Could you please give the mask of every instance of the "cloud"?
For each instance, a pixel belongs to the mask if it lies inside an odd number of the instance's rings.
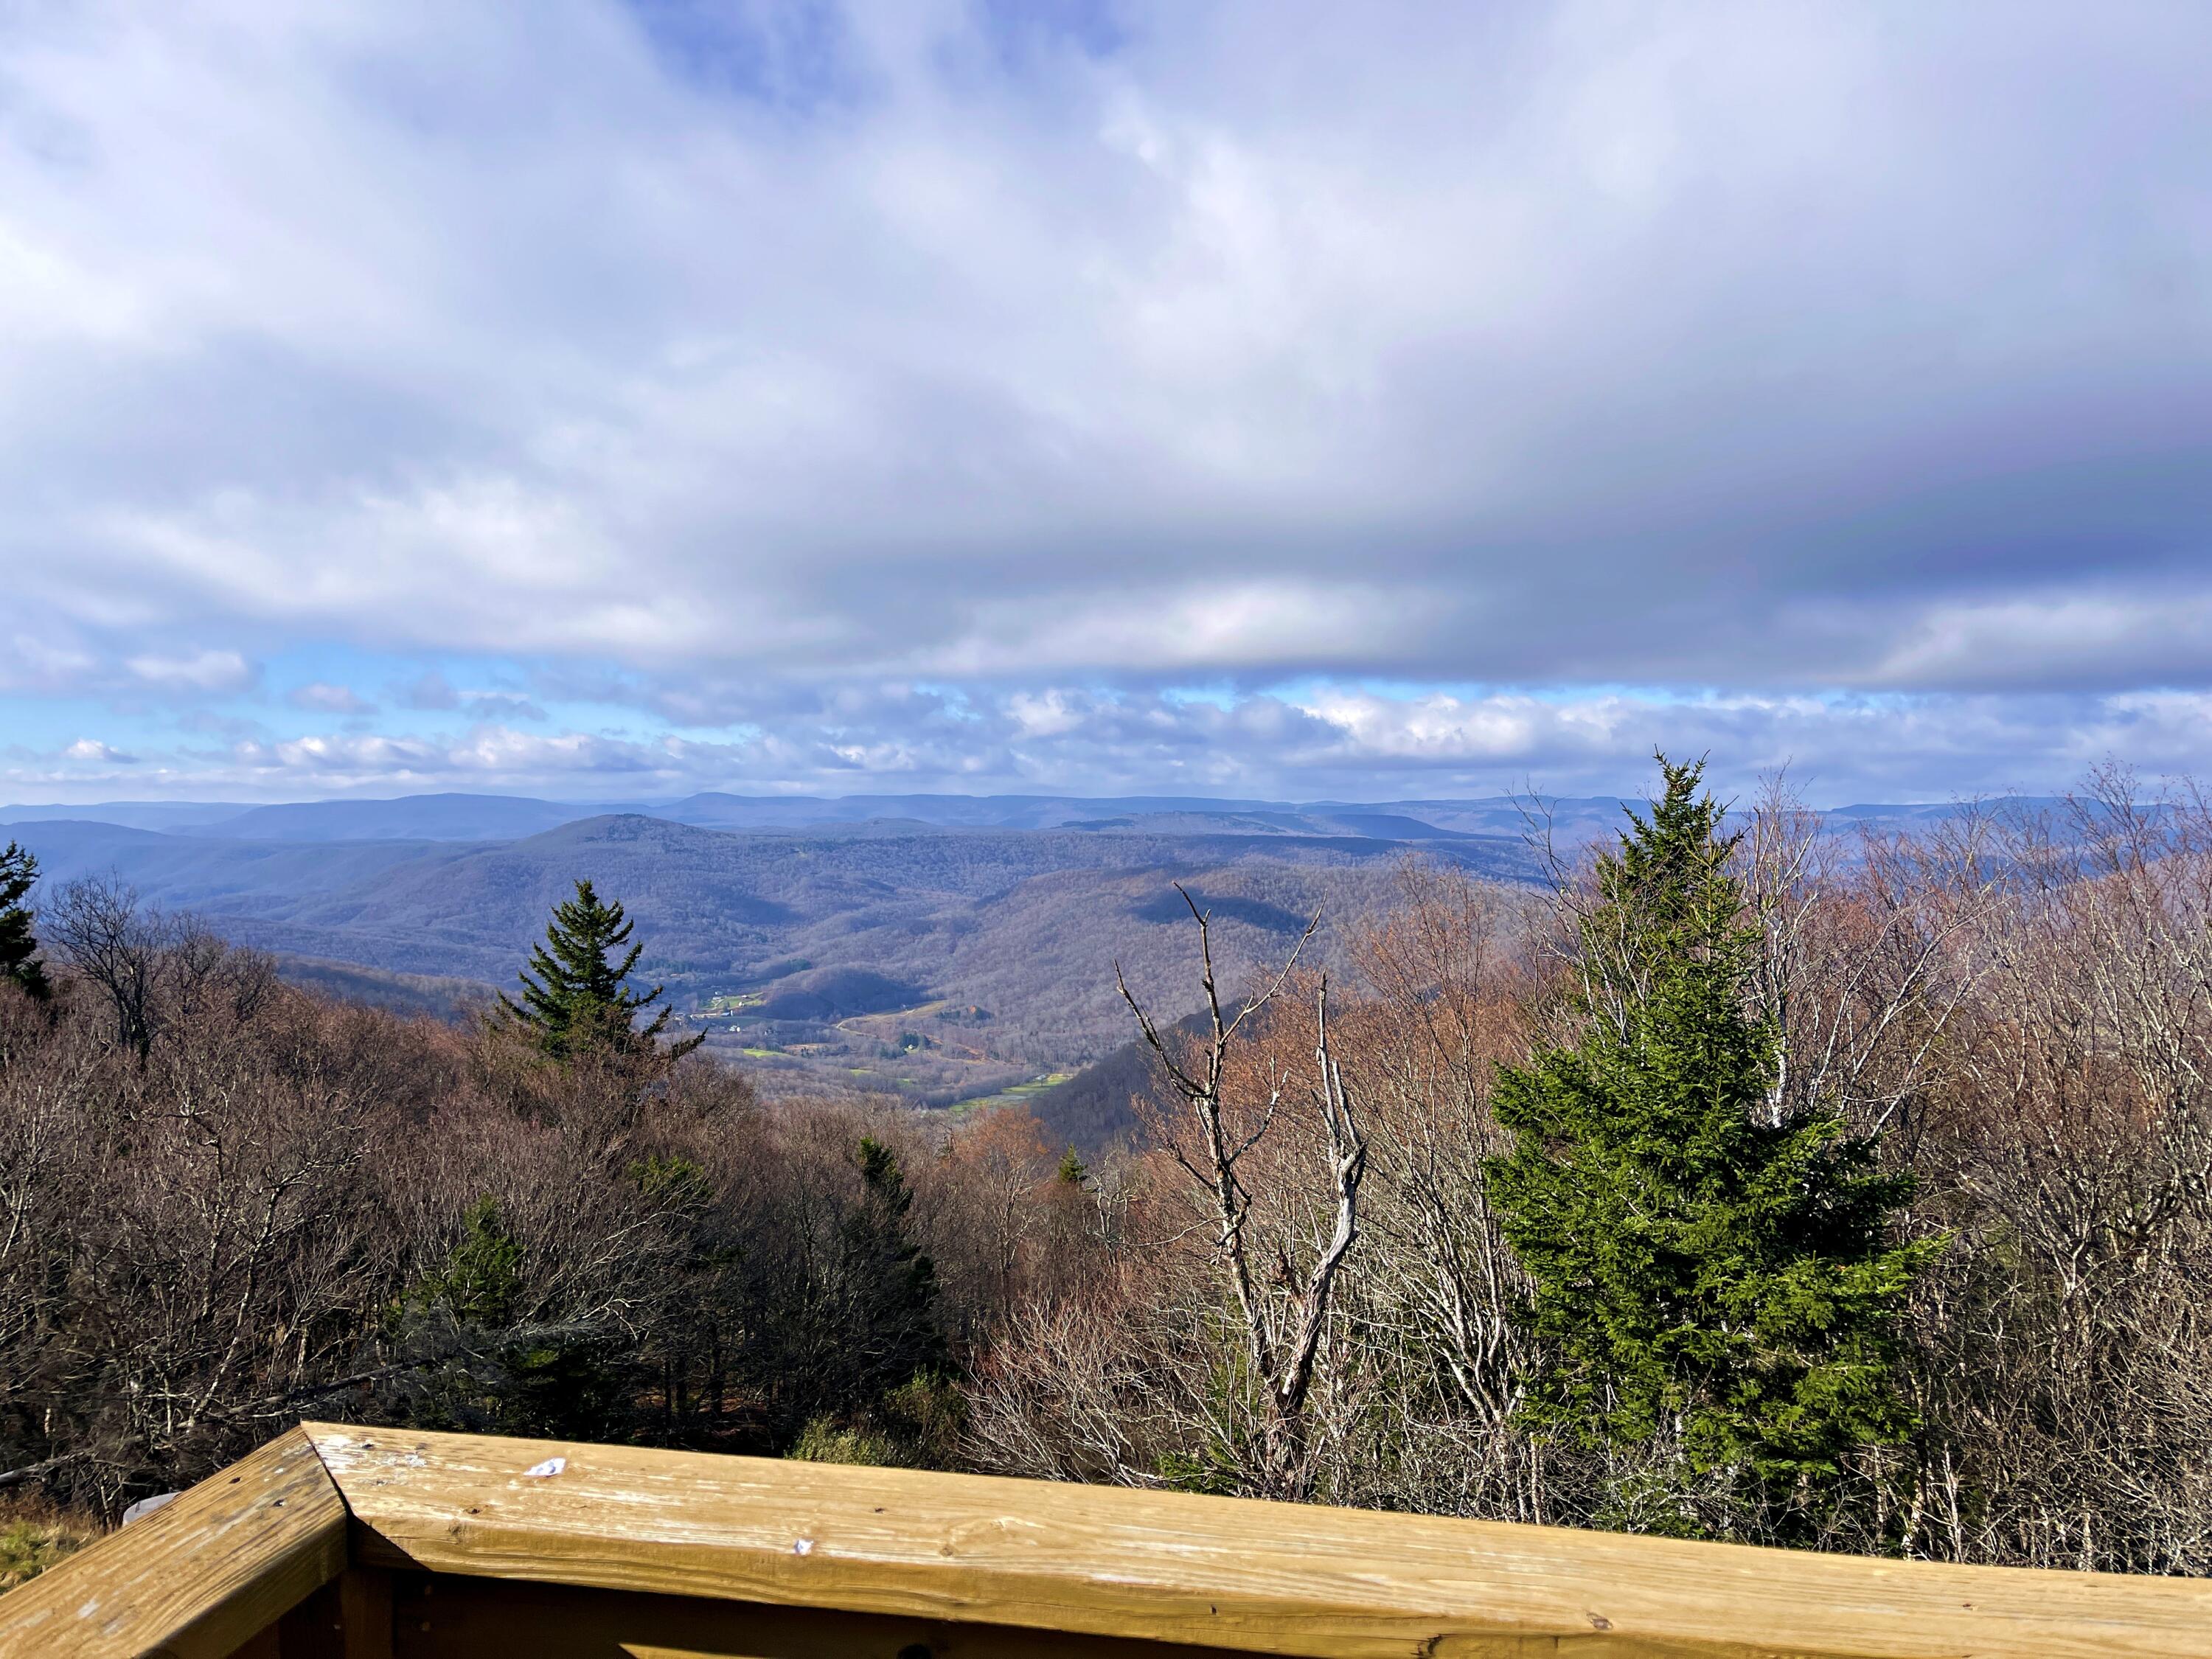
[[[483,720],[517,719],[542,721],[547,719],[546,711],[523,694],[504,691],[480,691],[464,696],[460,706],[471,717]]]
[[[2212,753],[2166,698],[2212,690],[2212,149],[2200,142],[2212,22],[2153,0],[2103,8],[2093,42],[2057,0],[1983,12],[1825,1],[1625,9],[1605,0],[1455,10],[1430,6],[773,4],[738,8],[222,2],[204,8],[20,8],[0,24],[0,550],[15,587],[0,696],[170,710],[250,693],[280,652],[439,663],[378,709],[306,706],[374,721],[394,781],[468,765],[407,717],[434,713],[559,744],[603,723],[544,688],[594,686],[639,722],[625,743],[714,731],[777,778],[1054,776],[1408,776],[1528,763],[1632,771],[1654,733],[1846,756],[1851,731],[1923,750],[1847,763],[1929,781],[2055,774],[2094,740],[2205,765]],[[1221,757],[1192,752],[1209,715],[1162,692],[1226,687]]]
[[[1268,799],[1412,799],[1536,790],[1554,794],[1611,793],[1647,781],[1652,750],[1713,757],[1716,785],[1737,793],[1784,769],[1816,803],[1944,799],[2069,783],[2109,755],[2127,754],[2150,775],[2200,771],[2212,750],[2212,693],[1776,696],[1624,690],[1584,694],[1377,690],[1328,686],[1209,697],[1067,688],[957,696],[911,687],[902,694],[795,700],[711,738],[620,728],[529,730],[488,720],[457,732],[389,733],[349,729],[284,738],[255,734],[127,755],[88,738],[46,757],[19,751],[0,765],[0,791],[27,799],[98,787],[99,768],[131,768],[143,787],[254,799],[447,790],[519,790],[570,799],[656,801],[708,789],[858,793],[923,790],[1064,793],[1187,793]]]
[[[62,753],[68,761],[106,766],[130,765],[136,764],[138,757],[118,750],[103,742],[88,738],[72,742]]]
[[[544,710],[523,693],[502,690],[458,690],[442,672],[434,669],[426,671],[395,690],[396,698],[404,708],[417,711],[459,712],[481,721],[518,718],[541,721],[547,717]]]
[[[366,716],[376,713],[376,705],[363,699],[349,687],[316,681],[295,688],[287,695],[287,701],[294,708],[356,716]]]
[[[236,691],[251,684],[255,677],[254,668],[237,651],[207,649],[184,655],[150,653],[130,657],[125,665],[137,679],[163,690],[207,693]]]
[[[19,631],[8,641],[8,650],[0,653],[0,692],[52,696],[65,695],[78,689],[94,676],[98,665],[96,657],[72,642]]]
[[[442,672],[434,670],[426,671],[403,687],[396,690],[395,696],[402,706],[410,709],[442,711],[459,709],[461,698]]]

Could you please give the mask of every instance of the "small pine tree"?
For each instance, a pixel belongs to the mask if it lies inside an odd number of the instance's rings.
[[[864,1137],[858,1145],[857,1161],[863,1185],[860,1203],[845,1217],[842,1231],[851,1323],[851,1378],[856,1399],[871,1403],[919,1376],[931,1376],[945,1364],[945,1343],[936,1315],[938,1285],[934,1266],[915,1237],[909,1215],[914,1198],[895,1153],[872,1137]]]
[[[545,1054],[559,1060],[592,1052],[652,1052],[672,1015],[665,1006],[643,1028],[636,1024],[638,1014],[661,997],[662,986],[641,994],[627,983],[643,947],[629,944],[634,924],[626,920],[621,902],[602,902],[589,879],[579,879],[574,897],[556,907],[543,943],[534,947],[529,968],[517,975],[524,988],[520,1004],[502,994],[500,999],[501,1016],[528,1032]],[[672,1060],[696,1048],[704,1038],[696,1035],[672,1044],[662,1057]],[[609,962],[609,954],[629,945],[618,962]]]
[[[24,901],[38,878],[39,868],[34,854],[11,841],[0,854],[0,981],[11,982],[37,1000],[49,999],[52,990],[37,952],[33,913]]]
[[[463,1218],[464,1232],[441,1271],[431,1274],[418,1291],[422,1302],[443,1305],[458,1321],[472,1327],[489,1328],[511,1323],[517,1318],[524,1288],[521,1269],[525,1254],[521,1243],[507,1230],[496,1200],[486,1194],[471,1206]]]
[[[483,1432],[610,1438],[620,1431],[634,1392],[635,1365],[630,1342],[613,1330],[568,1329],[542,1322],[530,1296],[527,1249],[495,1199],[485,1194],[461,1217],[462,1231],[443,1265],[411,1286],[395,1310],[391,1334],[396,1340],[420,1340],[424,1327],[447,1352],[426,1368],[410,1418],[422,1426]]]
[[[1751,1009],[1758,933],[1746,927],[1717,805],[1700,790],[1703,763],[1675,766],[1661,756],[1664,794],[1599,861],[1596,902],[1583,919],[1582,1036],[1521,1068],[1501,1067],[1493,1099],[1498,1118],[1516,1140],[1489,1171],[1505,1234],[1532,1282],[1525,1317],[1547,1357],[1527,1409],[1533,1425],[1595,1448],[1655,1451],[1661,1489],[1676,1494],[1642,1524],[1697,1531],[1687,1496],[1698,1485],[1784,1499],[1835,1474],[1852,1448],[1901,1439],[1914,1420],[1893,1387],[1894,1326],[1909,1285],[1940,1244],[1888,1243],[1888,1213],[1910,1195],[1911,1177],[1879,1172],[1872,1140],[1849,1135],[1833,1111],[1817,1108],[1779,1122],[1769,1104],[1780,1033]]]

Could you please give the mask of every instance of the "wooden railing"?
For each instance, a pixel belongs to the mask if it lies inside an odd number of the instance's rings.
[[[1950,1566],[1212,1498],[649,1450],[306,1425],[0,1601],[0,1659],[727,1659],[1217,1654],[1631,1659],[2084,1659],[2091,1656],[2212,1656],[2212,1585],[2200,1581]]]

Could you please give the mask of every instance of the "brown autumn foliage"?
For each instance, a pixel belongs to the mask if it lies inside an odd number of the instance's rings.
[[[1205,1032],[1163,1042],[1210,1097],[1154,1086],[1150,1146],[1078,1169],[1019,1111],[958,1120],[882,1104],[760,1103],[741,1079],[707,1063],[546,1065],[493,1035],[341,1005],[278,984],[262,961],[100,891],[76,894],[82,951],[48,934],[65,988],[53,1006],[0,997],[0,1479],[103,1510],[204,1473],[302,1413],[904,1462],[1573,1524],[1591,1520],[1620,1469],[1527,1433],[1516,1412],[1537,1356],[1516,1318],[1520,1272],[1487,1205],[1484,1161],[1503,1145],[1488,1104],[1494,1070],[1563,1034],[1578,875],[1548,896],[1409,864],[1393,904],[1350,919],[1206,1064]],[[1915,1295],[1900,1370],[1919,1425],[1839,1473],[1820,1534],[1826,1547],[1961,1560],[2167,1572],[2212,1571],[2212,805],[2190,792],[2150,800],[2110,772],[2050,813],[1998,802],[1902,838],[1847,840],[1774,793],[1747,810],[1738,870],[1765,946],[1756,994],[1786,1037],[1771,1110],[1831,1101],[1919,1182],[1899,1228],[1948,1243]]]
[[[612,1054],[555,1066],[501,1030],[456,1027],[328,1000],[278,982],[266,962],[90,883],[59,896],[82,930],[47,933],[62,988],[52,1004],[0,994],[0,1481],[101,1512],[200,1477],[304,1415],[777,1452],[818,1420],[866,1426],[915,1462],[937,1455],[957,1419],[946,1367],[1016,1301],[1069,1290],[1090,1239],[1094,1205],[1058,1171],[1026,1115],[990,1115],[956,1139],[902,1108],[805,1103],[763,1111],[742,1077],[709,1063]],[[890,1155],[873,1186],[861,1170],[864,1140]]]
[[[1785,1036],[1771,1110],[1830,1101],[1919,1182],[1899,1228],[1948,1242],[1912,1306],[1901,1379],[1920,1421],[1905,1444],[1867,1448],[1838,1478],[1820,1533],[1826,1547],[1971,1561],[2167,1572],[2212,1571],[2212,804],[2190,790],[2147,800],[2124,773],[2106,771],[2053,812],[2002,803],[1955,815],[1917,836],[1855,841],[1832,835],[1778,790],[1749,807],[1736,856],[1749,914],[1766,941],[1757,994]],[[1486,1102],[1495,1067],[1559,1036],[1582,876],[1565,867],[1552,903],[1412,866],[1399,904],[1348,929],[1358,981],[1332,994],[1329,1042],[1368,1147],[1353,1245],[1335,1278],[1299,1425],[1303,1490],[1321,1499],[1552,1522],[1588,1522],[1621,1471],[1522,1432],[1514,1413],[1533,1358],[1513,1317],[1517,1269],[1486,1206],[1483,1158],[1500,1144]],[[1126,1171],[1125,1224],[1080,1296],[1018,1309],[977,1368],[969,1453],[981,1466],[1041,1475],[1253,1492],[1281,1490],[1215,1194],[1192,1102],[1163,1084],[1151,1096],[1158,1147]],[[1231,1131],[1241,1249],[1279,1297],[1299,1284],[1335,1230],[1324,1128],[1315,1091],[1315,985],[1295,982],[1255,1018],[1223,1068],[1218,1112]]]

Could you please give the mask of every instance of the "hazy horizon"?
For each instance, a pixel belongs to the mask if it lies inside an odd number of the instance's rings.
[[[1004,790],[899,789],[846,790],[708,787],[684,793],[628,796],[564,796],[515,789],[404,791],[395,793],[364,791],[314,795],[129,797],[0,800],[0,813],[17,813],[39,807],[185,810],[356,804],[370,805],[444,799],[523,801],[617,812],[672,806],[698,797],[726,796],[750,801],[985,800],[1038,799],[1108,803],[1188,801],[1224,806],[1373,806],[1447,801],[1480,804],[1641,802],[1650,792],[1622,791],[1569,795],[1510,790],[1446,795],[1288,796],[1212,793],[1200,790],[1133,790],[1100,794],[1078,790]],[[2013,791],[1936,798],[1804,799],[1814,811],[1833,811],[1863,806],[1929,807],[2011,796],[2039,800],[2052,798]]]

